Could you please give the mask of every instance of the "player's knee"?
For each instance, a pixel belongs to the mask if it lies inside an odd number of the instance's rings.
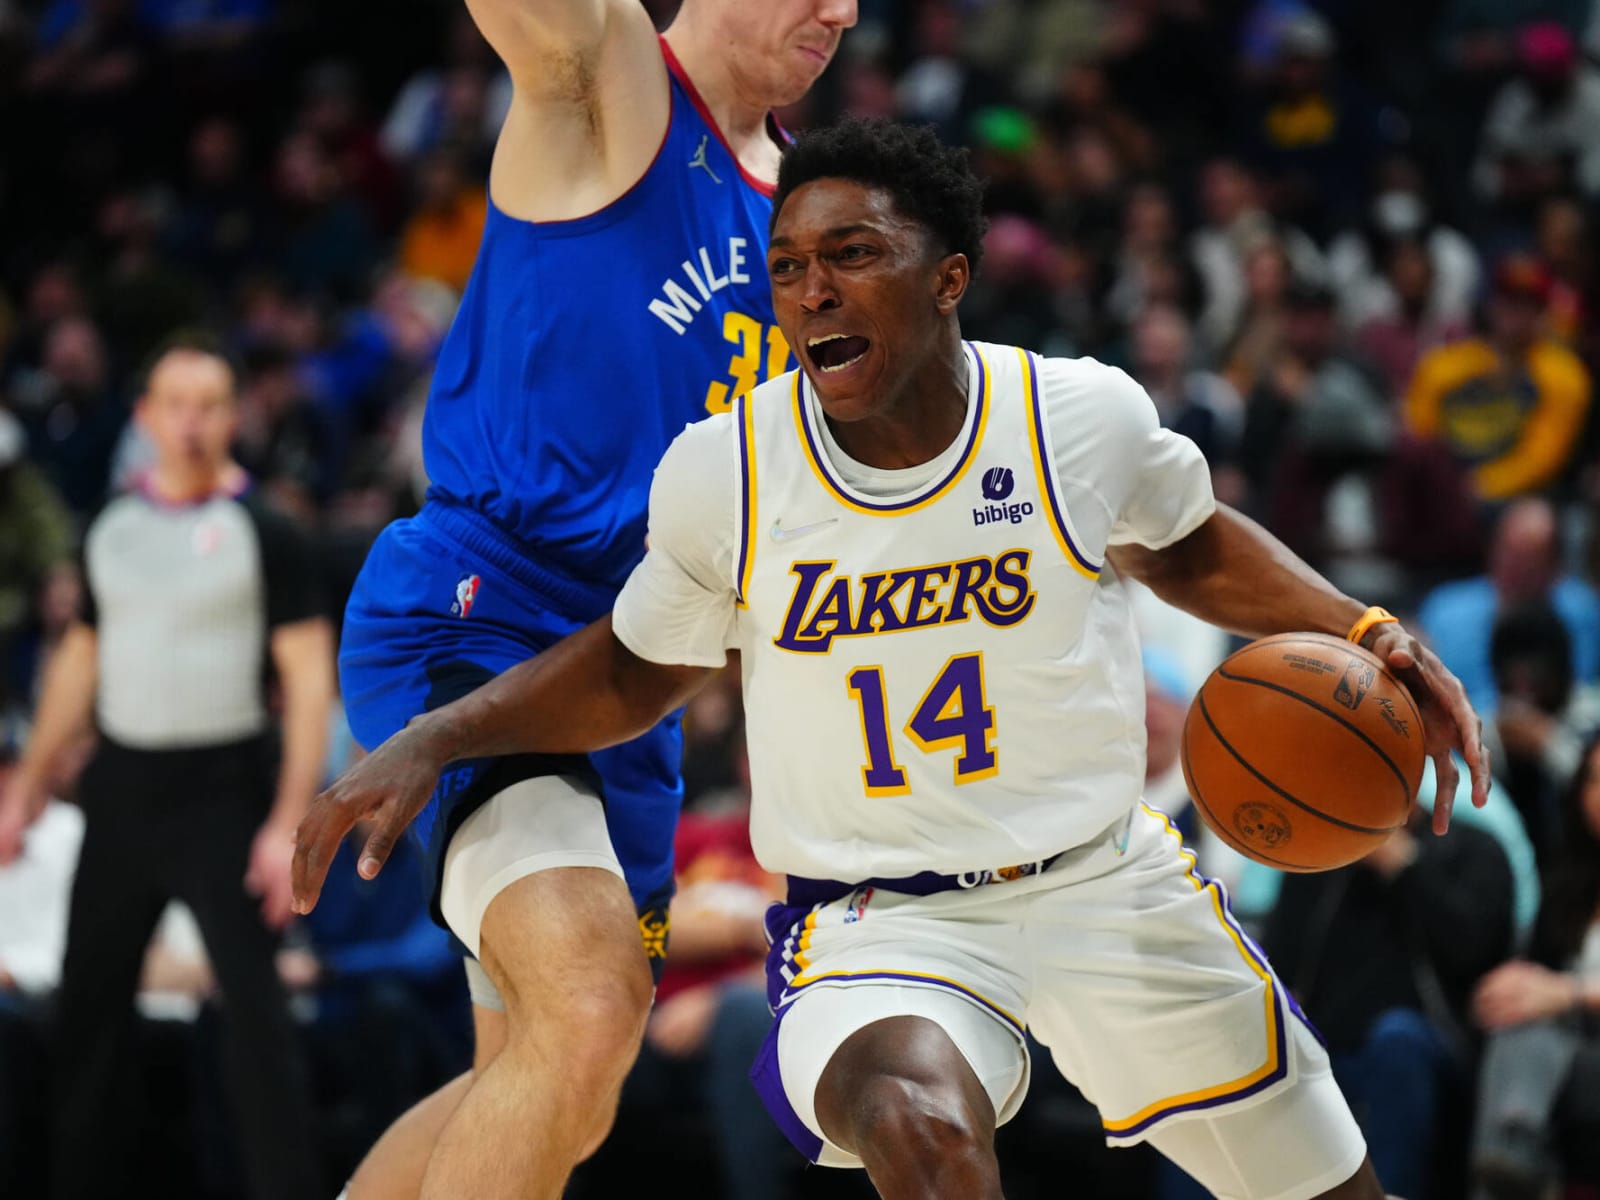
[[[520,1050],[530,1049],[540,1061],[555,1061],[570,1087],[596,1106],[618,1087],[636,1057],[649,1011],[652,991],[648,969],[640,967],[640,972],[596,974],[575,987],[568,980],[556,1002],[510,1011],[508,1041]]]
[[[913,1165],[920,1163],[928,1166],[992,1154],[992,1121],[986,1120],[957,1088],[897,1075],[879,1075],[865,1082],[850,1109],[850,1132],[856,1153],[865,1159],[882,1158]]]

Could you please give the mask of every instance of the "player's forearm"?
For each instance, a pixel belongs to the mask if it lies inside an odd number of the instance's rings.
[[[91,718],[97,683],[97,633],[87,625],[75,622],[63,637],[47,668],[33,728],[18,768],[21,773],[37,781],[44,781],[61,753],[74,738],[86,730]]]
[[[1231,508],[1219,504],[1216,513],[1185,540],[1157,552],[1138,547],[1116,547],[1109,554],[1118,572],[1144,581],[1162,599],[1210,623],[1252,639],[1288,631],[1318,631],[1342,637],[1362,615],[1365,605],[1343,594],[1262,527]]]
[[[461,699],[432,712],[414,723],[441,762],[520,753],[587,753],[624,742],[643,733],[689,698],[711,672],[701,668],[663,666],[636,657],[616,638],[608,615],[534,658],[515,667]]]

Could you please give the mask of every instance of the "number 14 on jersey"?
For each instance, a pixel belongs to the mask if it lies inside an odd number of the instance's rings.
[[[950,657],[928,687],[903,730],[918,751],[928,753],[953,747],[959,750],[953,769],[955,784],[961,785],[992,776],[998,772],[998,755],[992,744],[996,723],[994,710],[986,704],[981,653],[969,653]],[[895,757],[883,670],[880,666],[858,667],[847,676],[847,690],[857,703],[867,761],[862,770],[864,793],[869,796],[902,795],[911,792],[908,776]]]

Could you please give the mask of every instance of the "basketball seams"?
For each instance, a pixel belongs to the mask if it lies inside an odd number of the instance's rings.
[[[1195,704],[1210,731],[1220,746],[1254,778],[1273,792],[1303,811],[1336,826],[1352,832],[1372,835],[1391,834],[1402,827],[1404,823],[1385,827],[1369,827],[1346,821],[1323,812],[1303,802],[1264,775],[1241,755],[1222,734],[1213,720],[1205,703],[1204,689],[1196,699]]]
[[[1224,825],[1205,801],[1194,779],[1187,738],[1184,738],[1180,750],[1187,784],[1189,788],[1191,801],[1201,813],[1210,829],[1226,844],[1237,852],[1266,864],[1288,872],[1305,873],[1317,869],[1275,858],[1252,846],[1248,846],[1224,829]]]
[[[1381,671],[1399,686],[1397,690],[1405,699],[1420,730],[1425,728],[1420,709],[1410,691],[1386,663],[1364,647],[1333,635],[1314,632],[1289,632],[1270,636],[1256,640],[1229,655],[1220,666],[1224,667],[1235,659],[1241,659],[1258,648],[1281,643],[1296,643],[1310,641],[1322,643],[1333,649],[1365,655]]]
[[[1362,740],[1392,771],[1400,785],[1405,798],[1405,807],[1408,811],[1415,798],[1409,782],[1400,767],[1368,733],[1317,701],[1281,684],[1251,676],[1232,674],[1224,665],[1217,667],[1217,676],[1229,681],[1261,687],[1274,691],[1307,705],[1345,728]]]

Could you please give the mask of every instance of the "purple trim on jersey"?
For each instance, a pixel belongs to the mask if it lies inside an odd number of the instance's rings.
[[[865,886],[893,893],[923,897],[953,890],[968,890],[993,884],[1011,882],[1043,873],[1061,857],[1061,852],[1043,859],[1002,869],[1016,874],[1004,875],[994,870],[977,870],[954,874],[945,874],[929,871],[899,878],[873,878],[855,883],[787,875],[787,904],[806,909],[839,899]]]
[[[1076,545],[1070,533],[1056,489],[1054,463],[1048,459],[1049,443],[1046,439],[1044,413],[1038,385],[1038,368],[1033,353],[1024,351],[1024,357],[1027,368],[1028,381],[1036,441],[1041,459],[1040,466],[1047,494],[1045,498],[1050,508],[1053,521],[1073,557],[1084,570],[1097,575],[1103,568],[1088,559]]]
[[[796,392],[796,401],[800,407],[801,424],[813,462],[817,465],[818,473],[833,492],[848,505],[878,513],[891,513],[915,507],[945,489],[966,466],[975,449],[979,433],[983,426],[983,406],[986,401],[986,370],[982,357],[970,342],[963,342],[976,365],[977,379],[975,410],[971,417],[971,429],[961,454],[949,472],[936,483],[908,499],[891,502],[882,502],[855,496],[844,490],[834,478],[829,468],[828,461],[813,427],[812,416],[806,397],[806,387],[809,383],[803,369],[798,369],[800,386]]]
[[[739,604],[748,604],[744,584],[754,531],[752,522],[754,497],[752,493],[750,471],[750,448],[747,435],[747,417],[746,410],[749,404],[749,392],[739,398],[735,415],[737,423],[740,464],[741,494],[743,509],[740,525],[740,539],[736,577],[736,598]]]
[[[824,1144],[822,1138],[806,1126],[788,1098],[781,1076],[778,1052],[779,1031],[783,1017],[788,1009],[778,1011],[749,1072],[751,1082],[773,1120],[789,1141],[812,1163],[817,1162]]]

